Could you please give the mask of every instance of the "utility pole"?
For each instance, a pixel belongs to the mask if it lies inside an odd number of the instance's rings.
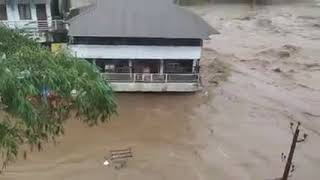
[[[296,144],[302,142],[306,140],[307,136],[305,133],[303,139],[298,140],[300,131],[300,129],[299,129],[301,124],[299,121],[298,124],[294,132],[294,134],[291,146],[289,153],[289,154],[285,168],[283,175],[281,180],[288,180],[289,175],[291,167],[292,167],[292,162],[296,146]],[[290,127],[293,131],[293,123],[292,124],[291,122]]]

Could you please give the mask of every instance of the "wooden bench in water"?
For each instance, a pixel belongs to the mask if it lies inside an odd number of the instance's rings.
[[[120,169],[126,167],[127,163],[128,160],[132,158],[133,158],[132,149],[130,148],[127,149],[113,150],[110,151],[110,157],[109,159],[112,164],[114,164],[114,166],[116,169]]]

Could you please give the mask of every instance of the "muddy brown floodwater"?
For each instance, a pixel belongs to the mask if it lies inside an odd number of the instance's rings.
[[[118,94],[119,111],[119,115],[113,119],[110,123],[95,127],[90,128],[75,120],[69,121],[67,125],[66,134],[59,142],[56,147],[49,145],[45,151],[31,153],[26,161],[18,161],[5,172],[4,179],[28,179],[32,180],[55,179],[121,179],[165,179],[198,179],[201,174],[201,161],[194,146],[193,141],[194,136],[190,122],[190,118],[193,114],[193,106],[199,104],[200,98],[194,94],[176,94],[172,93],[166,94],[153,94]],[[108,155],[110,150],[115,149],[128,148],[129,146],[133,149],[134,158],[128,164],[127,168],[120,170],[114,170],[113,168],[103,166],[104,157]]]
[[[75,120],[67,122],[66,135],[59,140],[57,145],[48,144],[44,152],[32,152],[26,160],[18,160],[9,166],[4,175],[0,176],[0,180],[98,180],[102,179],[119,180],[174,180],[178,179],[189,180],[262,180],[273,179],[281,176],[285,163],[281,158],[281,153],[288,153],[293,134],[289,127],[290,122],[302,121],[302,132],[309,135],[307,141],[297,146],[294,160],[295,170],[291,175],[291,180],[316,180],[320,178],[320,59],[320,6],[310,3],[258,7],[253,11],[246,5],[211,5],[191,8],[221,32],[204,43],[205,47],[202,62],[204,90],[195,94],[118,94],[119,116],[113,118],[109,123],[90,128]],[[103,166],[104,157],[108,155],[110,150],[126,148],[131,146],[134,156],[126,168],[119,170],[109,167]]]

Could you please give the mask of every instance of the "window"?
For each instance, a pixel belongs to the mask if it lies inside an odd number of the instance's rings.
[[[18,8],[19,12],[20,20],[29,20],[33,19],[31,17],[31,9],[29,4],[18,4]]]
[[[106,64],[105,67],[105,71],[108,72],[115,72],[115,65],[113,64]]]
[[[6,5],[4,4],[0,4],[0,20],[7,20],[7,12]]]

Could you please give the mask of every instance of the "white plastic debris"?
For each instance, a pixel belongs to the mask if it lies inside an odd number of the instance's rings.
[[[76,97],[78,93],[77,90],[73,89],[71,92],[71,96],[74,97]]]
[[[106,160],[103,164],[106,166],[108,166],[110,163]]]

